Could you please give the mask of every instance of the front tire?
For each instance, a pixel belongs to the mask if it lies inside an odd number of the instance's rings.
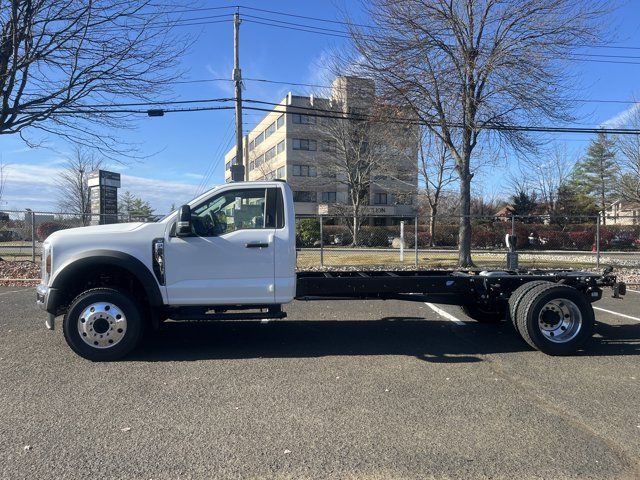
[[[142,320],[139,307],[132,297],[125,293],[111,288],[96,288],[82,293],[73,300],[63,321],[63,330],[65,339],[73,351],[84,358],[94,361],[112,361],[122,358],[132,351],[139,343],[142,333]]]

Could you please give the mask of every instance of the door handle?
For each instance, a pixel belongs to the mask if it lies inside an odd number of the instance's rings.
[[[245,246],[247,248],[267,248],[269,245],[269,243],[259,242],[249,242],[251,243],[246,243]]]

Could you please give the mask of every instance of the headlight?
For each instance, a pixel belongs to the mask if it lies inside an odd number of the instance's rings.
[[[41,268],[42,280],[43,284],[47,285],[51,274],[52,268],[52,249],[50,244],[45,241],[42,247],[42,263]]]

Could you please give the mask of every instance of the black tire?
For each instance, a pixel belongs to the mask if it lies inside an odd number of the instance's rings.
[[[73,351],[84,358],[94,361],[111,361],[120,359],[132,351],[138,344],[142,335],[143,325],[140,309],[135,301],[130,295],[111,288],[96,288],[84,292],[75,298],[71,304],[63,320],[63,330],[65,339]]]
[[[532,347],[550,355],[570,355],[592,338],[595,322],[595,318],[592,306],[582,293],[575,289],[565,285],[552,284],[550,285],[539,285],[528,292],[524,297],[517,311],[517,330],[525,341]],[[545,323],[545,314],[548,310],[549,324]]]
[[[464,314],[476,321],[480,323],[498,323],[504,320],[506,315],[506,308],[498,308],[498,310],[492,310],[486,309],[476,304],[469,304],[467,305],[461,305],[460,307]]]
[[[525,295],[534,288],[535,288],[541,285],[550,285],[554,283],[552,282],[541,280],[528,282],[518,287],[511,295],[508,301],[508,310],[509,318],[515,329],[518,330],[516,319],[517,317],[517,311]]]

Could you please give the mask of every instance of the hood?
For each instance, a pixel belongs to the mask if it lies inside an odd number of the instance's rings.
[[[46,241],[54,241],[63,238],[73,236],[97,235],[104,234],[123,233],[130,232],[139,228],[146,223],[140,222],[134,222],[130,223],[122,223],[114,224],[79,227],[61,230],[55,232],[48,237]]]

